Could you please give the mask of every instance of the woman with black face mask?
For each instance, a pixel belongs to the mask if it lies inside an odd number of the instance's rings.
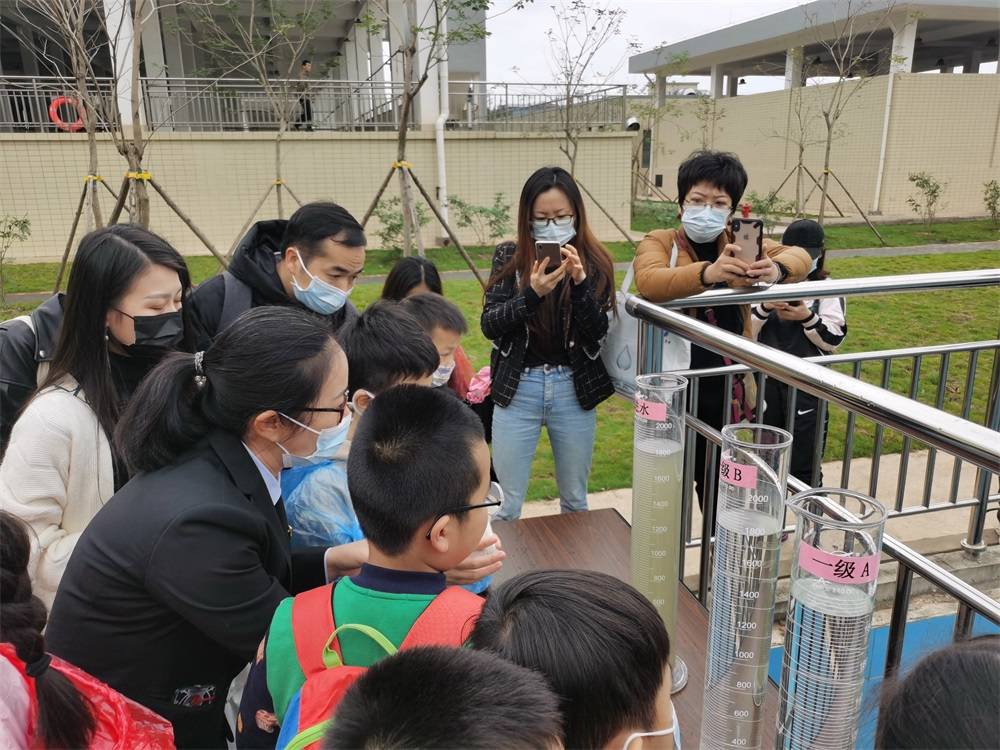
[[[65,313],[57,345],[47,376],[16,422],[0,471],[0,507],[24,520],[32,528],[33,566],[30,572],[37,595],[49,606],[80,534],[100,508],[130,477],[110,439],[123,408],[145,375],[171,350],[188,349],[182,304],[190,289],[190,276],[182,256],[163,239],[139,226],[115,225],[89,233],[79,244],[66,294]]]

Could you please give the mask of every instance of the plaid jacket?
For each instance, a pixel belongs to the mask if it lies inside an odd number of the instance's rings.
[[[488,287],[480,327],[493,346],[491,354],[492,399],[498,406],[505,407],[509,405],[518,387],[529,339],[528,322],[538,309],[541,299],[529,285],[520,290],[516,274]],[[613,394],[614,388],[600,357],[601,349],[608,330],[608,318],[595,294],[589,276],[585,282],[572,288],[567,344],[577,399],[584,410],[591,410]],[[509,242],[498,245],[493,259],[492,271],[494,275],[511,260],[516,250],[516,244]]]

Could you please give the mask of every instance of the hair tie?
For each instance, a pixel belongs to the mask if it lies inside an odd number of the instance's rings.
[[[49,667],[51,663],[51,657],[48,653],[44,653],[39,658],[26,665],[26,674],[34,679],[38,679]]]
[[[204,369],[204,351],[197,351],[194,355],[195,384],[200,389],[204,387],[207,383],[207,378]]]

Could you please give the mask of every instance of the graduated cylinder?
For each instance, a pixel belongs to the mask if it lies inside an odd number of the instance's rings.
[[[680,550],[683,543],[681,513],[683,478],[685,414],[687,379],[670,373],[637,376],[635,402],[631,556],[632,584],[654,604],[672,638],[676,632]],[[688,669],[674,648],[671,655],[673,678],[672,692],[680,690],[686,683]]]
[[[767,674],[787,478],[792,438],[787,431],[758,424],[740,424],[724,426],[716,511],[717,522],[701,742],[701,748],[761,748],[764,703],[768,678]]]
[[[870,631],[886,512],[882,505],[866,495],[841,489],[816,489],[793,496],[788,505],[797,518],[791,570],[791,588],[781,676],[777,747],[786,750],[853,750],[857,737]],[[851,513],[857,521],[841,521],[833,511],[841,508]]]

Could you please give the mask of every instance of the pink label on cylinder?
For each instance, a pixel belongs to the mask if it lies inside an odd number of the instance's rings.
[[[802,542],[800,546],[798,562],[801,567],[810,573],[828,581],[857,584],[870,582],[877,577],[879,565],[879,555],[873,555],[861,557],[837,555],[817,548]]]
[[[667,405],[663,403],[650,402],[637,398],[635,402],[635,415],[651,421],[664,422],[667,420]]]
[[[752,489],[756,488],[757,482],[757,468],[753,466],[736,463],[727,460],[723,460],[720,465],[720,479],[729,484],[738,487]]]

